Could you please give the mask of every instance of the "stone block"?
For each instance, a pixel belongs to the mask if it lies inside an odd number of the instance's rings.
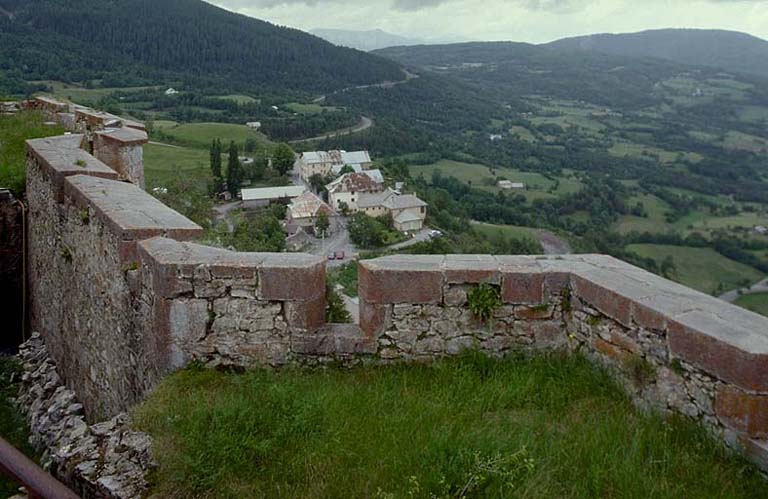
[[[500,279],[499,264],[495,257],[488,255],[447,255],[444,262],[445,278],[447,284],[476,284],[483,283],[500,284]]]
[[[268,256],[258,271],[258,295],[261,299],[273,301],[307,301],[316,299],[325,294],[325,285],[326,277],[325,262],[322,258],[303,255],[280,254]]]
[[[377,353],[377,344],[375,340],[365,337],[359,327],[353,324],[333,324],[326,327],[314,334],[295,334],[291,336],[292,351],[298,354],[324,356],[347,355],[371,355]]]
[[[544,302],[544,274],[538,273],[522,273],[502,270],[502,286],[501,295],[503,303],[514,304],[540,304]]]
[[[183,367],[188,360],[184,352],[191,345],[204,339],[207,333],[208,315],[208,301],[196,299],[182,299],[170,301],[169,320],[170,330],[172,341],[170,348],[170,367],[174,369]]]
[[[479,345],[477,341],[472,337],[467,336],[463,336],[447,340],[445,348],[447,354],[452,355],[457,355],[466,350],[474,348]]]
[[[673,355],[702,369],[713,376],[748,391],[768,392],[768,356],[765,352],[765,335],[767,330],[755,331],[739,327],[736,316],[732,316],[733,322],[729,322],[707,313],[695,311],[670,319],[668,329],[668,340],[670,351]]]
[[[627,354],[624,350],[600,338],[593,339],[593,346],[596,351],[606,356],[615,361],[620,361],[624,359]]]
[[[364,334],[370,338],[377,338],[389,328],[392,322],[392,305],[386,305],[374,304],[361,300],[360,303],[360,326]]]
[[[532,323],[532,328],[535,345],[540,348],[553,349],[565,348],[568,343],[568,339],[566,329],[562,323],[550,321]]]
[[[615,289],[612,289],[601,284],[597,284],[589,279],[579,275],[575,275],[573,281],[574,291],[582,300],[609,317],[628,327],[631,325],[631,310],[632,302],[627,298],[618,293]]]
[[[752,438],[768,438],[768,396],[750,394],[730,386],[720,386],[716,392],[715,403],[715,411],[718,419],[728,427],[745,433]]]
[[[300,302],[292,301],[285,302],[284,307],[286,320],[289,326],[293,330],[300,330],[314,332],[320,329],[325,324],[325,317],[326,299],[324,294],[312,300]]]
[[[386,258],[360,262],[359,267],[359,290],[361,299],[370,303],[382,304],[386,303],[435,304],[441,303],[444,280],[442,269],[442,257],[432,258],[401,257],[396,260]]]
[[[764,472],[768,472],[768,440],[760,439],[752,439],[744,437],[741,441],[741,443],[747,455],[753,463],[754,463]]]
[[[462,287],[454,285],[446,287],[444,294],[444,304],[449,307],[462,307],[466,305],[468,298],[466,289]]]
[[[514,312],[515,317],[520,320],[543,320],[552,318],[555,309],[550,305],[541,305],[536,307],[524,306],[515,307]]]

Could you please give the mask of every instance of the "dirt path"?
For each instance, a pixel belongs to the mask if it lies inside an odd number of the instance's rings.
[[[353,127],[334,131],[320,136],[304,139],[290,141],[290,143],[294,144],[325,140],[342,135],[358,133],[366,130],[374,126],[374,121],[370,118],[361,115],[361,119],[359,123]]]
[[[572,249],[568,241],[560,237],[549,231],[540,229],[535,231],[536,236],[542,247],[546,255],[563,255],[572,253]]]

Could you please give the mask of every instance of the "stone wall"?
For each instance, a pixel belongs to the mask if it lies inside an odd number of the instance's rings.
[[[89,143],[85,134],[78,134],[28,141],[29,269],[32,331],[40,332],[68,387],[76,392],[90,422],[110,417],[140,401],[165,374],[195,359],[213,365],[244,367],[255,365],[280,365],[294,359],[293,341],[323,330],[325,309],[325,271],[324,258],[297,254],[242,254],[185,242],[203,235],[200,227],[156,200],[134,183],[120,181],[120,174],[84,150]],[[138,148],[145,132],[132,131],[125,134],[112,134],[101,145],[98,132],[93,148],[114,150],[114,144]],[[141,167],[134,168],[133,178],[143,178]],[[135,135],[139,143],[128,142]],[[110,161],[116,157],[107,155],[102,157]]]
[[[699,421],[713,434],[724,439],[730,446],[747,451],[764,469],[768,469],[768,333],[768,319],[671,282],[610,257],[593,255],[561,257],[457,256],[398,256],[360,262],[361,327],[366,337],[375,342],[379,357],[385,360],[422,360],[457,354],[467,348],[481,349],[493,355],[502,355],[510,349],[581,351],[613,370],[639,407],[665,412],[676,412]],[[468,290],[484,282],[497,289],[503,305],[494,309],[492,319],[481,323],[468,309]]]

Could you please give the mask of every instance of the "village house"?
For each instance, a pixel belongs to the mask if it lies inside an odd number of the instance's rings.
[[[392,217],[395,229],[401,232],[413,232],[421,230],[424,226],[428,204],[412,194],[401,195],[388,187],[385,191],[359,194],[357,201],[357,210],[373,217],[388,215]]]
[[[300,229],[307,233],[315,234],[315,225],[322,212],[327,216],[330,224],[328,233],[333,233],[337,231],[339,226],[339,217],[337,212],[313,193],[307,191],[293,200],[287,209],[286,222],[286,231],[290,234],[296,234]]]
[[[366,194],[383,192],[385,188],[383,176],[379,169],[346,174],[335,180],[326,186],[328,193],[329,204],[336,210],[342,210],[345,205],[351,213],[358,211],[358,206],[357,202],[361,194]]]
[[[370,169],[373,164],[368,151],[358,151],[350,152],[333,150],[335,151],[314,151],[302,153],[296,161],[295,169],[304,181],[309,181],[310,177],[316,174],[327,176],[333,174],[338,175],[345,166],[349,166],[356,172]]]

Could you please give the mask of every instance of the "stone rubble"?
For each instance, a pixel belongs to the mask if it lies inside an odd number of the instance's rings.
[[[42,461],[45,468],[83,498],[124,499],[142,497],[148,489],[147,475],[156,465],[151,454],[152,438],[147,434],[131,430],[127,413],[120,414],[107,421],[90,425],[86,422],[83,407],[77,400],[75,393],[64,385],[40,335],[35,334],[20,347],[19,357],[23,365],[23,374],[17,403],[30,425],[30,443],[43,454]]]

